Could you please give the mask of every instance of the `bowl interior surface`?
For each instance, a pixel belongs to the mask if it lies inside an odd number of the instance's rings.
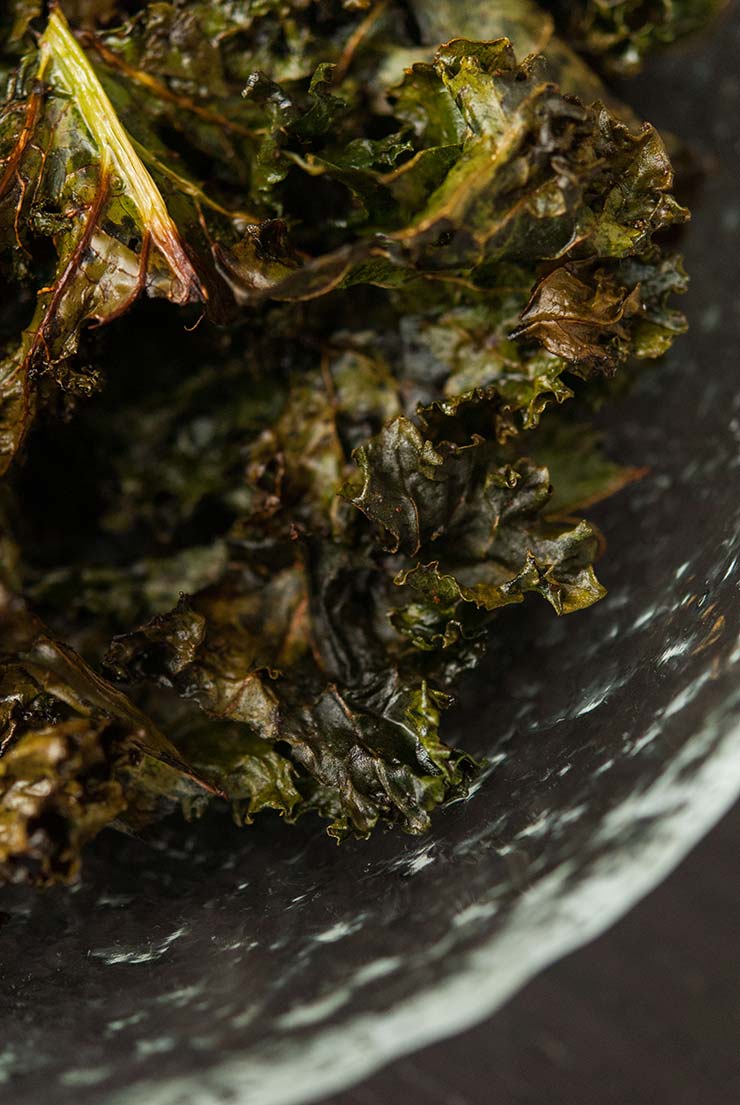
[[[4,1014],[0,1036],[0,1072],[14,1104],[208,1105],[218,1102],[287,1105],[329,1092],[409,1049],[482,1018],[547,962],[601,931],[662,877],[725,809],[740,789],[740,396],[738,362],[740,343],[740,17],[732,11],[714,32],[656,60],[626,94],[648,117],[694,143],[709,168],[682,246],[693,281],[686,305],[692,328],[660,366],[643,374],[636,390],[602,414],[612,457],[651,468],[647,477],[587,514],[604,530],[610,545],[600,571],[610,597],[589,612],[559,621],[543,603],[501,613],[486,662],[464,689],[447,736],[490,764],[469,798],[440,812],[431,835],[418,840],[391,833],[337,847],[315,822],[292,828],[268,817],[244,831],[217,814],[194,829],[177,822],[154,846],[107,833],[90,852],[83,885],[38,894],[18,887],[0,892],[0,968]]]

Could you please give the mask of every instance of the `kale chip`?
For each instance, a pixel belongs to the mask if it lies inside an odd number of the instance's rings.
[[[726,0],[549,0],[544,6],[552,9],[565,36],[579,50],[603,62],[608,70],[618,74],[628,75],[640,69],[646,55],[656,48],[668,44],[703,27],[725,4]]]

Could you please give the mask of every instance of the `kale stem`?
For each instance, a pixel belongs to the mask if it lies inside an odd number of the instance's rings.
[[[136,153],[132,142],[84,52],[72,34],[63,12],[57,7],[51,12],[46,29],[40,40],[40,57],[38,75],[42,80],[50,70],[53,82],[70,96],[99,151],[102,174],[110,173],[118,177],[125,193],[131,198],[153,242],[165,258],[182,287],[176,301],[187,302],[196,293],[199,298],[205,298],[205,293],[181,241],[180,234],[152,177]]]

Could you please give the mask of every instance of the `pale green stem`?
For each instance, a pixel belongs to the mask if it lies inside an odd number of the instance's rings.
[[[100,153],[101,171],[105,174],[115,174],[140,213],[144,229],[166,260],[181,285],[180,301],[205,296],[200,282],[183,246],[179,232],[152,177],[136,153],[131,139],[124,128],[84,52],[72,34],[61,10],[54,7],[40,41],[39,78],[47,76],[51,66],[53,82],[62,88],[72,99]]]

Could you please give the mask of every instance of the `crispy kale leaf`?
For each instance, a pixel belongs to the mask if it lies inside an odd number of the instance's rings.
[[[417,63],[388,95],[401,129],[395,137],[394,156],[404,152],[402,137],[406,135],[408,156],[394,168],[378,162],[379,150],[348,149],[340,126],[341,153],[332,131],[322,136],[324,150],[293,159],[310,180],[325,177],[345,186],[359,207],[359,218],[342,216],[355,229],[356,240],[312,259],[273,283],[255,272],[252,257],[223,256],[222,270],[237,297],[245,301],[309,298],[362,281],[392,288],[420,275],[468,275],[474,284],[485,287],[493,264],[504,262],[536,263],[586,259],[617,260],[647,251],[655,232],[687,217],[671,196],[672,173],[661,139],[648,125],[635,135],[601,106],[586,108],[559,94],[536,59],[517,65],[510,43],[502,39],[489,44],[455,40],[439,48],[431,63]]]
[[[725,4],[726,0],[615,0],[549,0],[543,5],[553,10],[564,35],[577,49],[604,62],[608,69],[619,74],[630,74],[639,69],[646,55],[657,47],[663,46],[703,27]]]
[[[374,591],[383,580],[370,565],[349,562],[340,549],[307,546],[299,559],[268,580],[248,565],[232,571],[218,585],[180,603],[175,610],[112,642],[106,665],[117,677],[152,678],[194,700],[213,718],[241,722],[249,741],[257,735],[269,749],[279,741],[287,745],[300,776],[291,780],[291,799],[298,787],[305,803],[331,819],[330,832],[340,837],[350,829],[365,836],[381,817],[399,821],[405,829],[416,833],[428,827],[428,811],[464,780],[462,760],[442,745],[437,734],[440,709],[448,700],[421,678],[412,682],[395,667],[391,650],[372,634],[371,607],[383,601]],[[244,755],[244,746],[233,742],[234,758]]]
[[[83,396],[99,386],[99,370],[76,362],[81,330],[87,324],[102,325],[124,314],[140,294],[164,297],[178,304],[209,301],[209,260],[200,225],[207,202],[197,186],[136,141],[125,129],[110,98],[59,9],[54,8],[37,49],[20,68],[0,118],[0,248],[16,279],[36,286],[36,306],[19,344],[0,363],[0,464],[5,469],[29,431],[39,401],[58,402],[58,393]],[[43,240],[53,246],[54,260],[45,263],[39,252]]]
[[[539,592],[560,615],[586,608],[604,595],[591,567],[598,550],[598,541],[591,527],[584,521],[557,523],[546,520],[551,492],[548,471],[525,461],[500,467],[490,446],[480,440],[459,448],[446,442],[435,448],[406,419],[397,419],[355,455],[363,476],[344,491],[378,528],[386,549],[413,558],[413,566],[402,565],[395,580],[404,597],[411,591],[410,602],[392,615],[393,624],[419,647],[449,646],[469,620],[477,629],[482,625],[481,611],[490,612],[510,603],[521,602],[528,591]]]
[[[135,827],[141,820],[170,807],[178,797],[211,789],[184,762],[177,750],[123,694],[95,673],[75,652],[54,638],[18,599],[2,588],[0,592],[0,861],[0,876],[11,881],[28,878],[44,883],[70,879],[78,871],[82,846],[115,819]]]

